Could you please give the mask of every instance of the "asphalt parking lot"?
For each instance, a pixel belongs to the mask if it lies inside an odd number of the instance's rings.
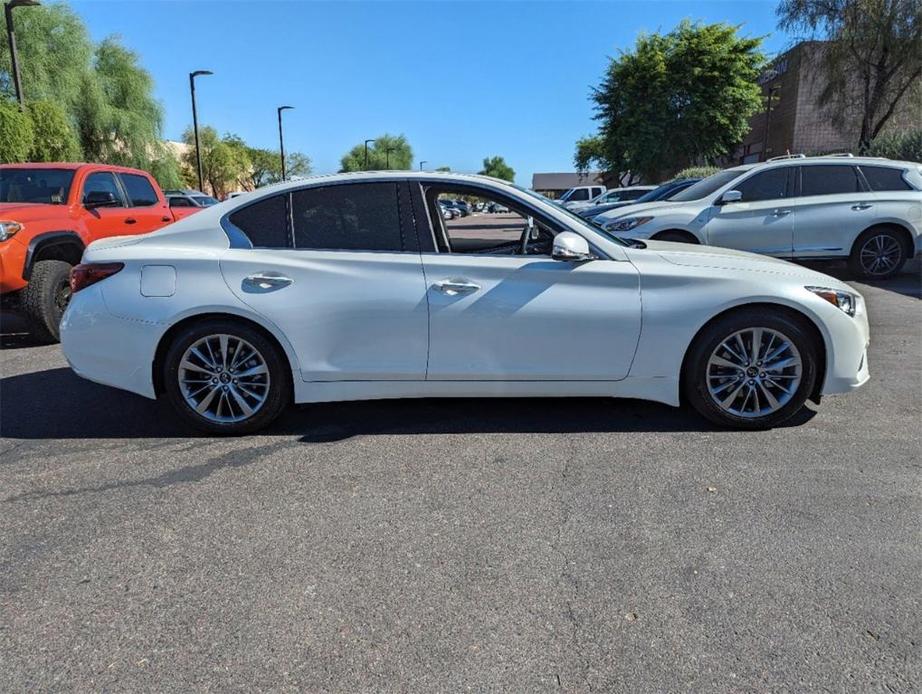
[[[431,400],[315,405],[294,410],[264,435],[236,440],[191,436],[167,410],[150,401],[80,380],[68,370],[58,346],[33,346],[7,322],[0,355],[0,691],[378,690],[823,691],[910,691],[922,688],[922,397],[922,277],[917,261],[896,279],[874,286],[855,284],[868,301],[872,325],[871,382],[858,392],[809,407],[791,426],[760,434],[718,431],[690,412],[631,400]]]

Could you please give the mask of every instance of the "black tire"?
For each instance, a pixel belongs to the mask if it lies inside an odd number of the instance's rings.
[[[665,231],[658,234],[654,237],[654,240],[672,242],[684,243],[698,245],[698,241],[693,235],[686,232],[678,231]]]
[[[284,411],[290,402],[292,387],[290,366],[286,356],[264,333],[245,324],[226,319],[208,319],[191,325],[180,331],[173,339],[167,350],[163,363],[164,397],[182,419],[196,429],[210,434],[225,435],[239,435],[251,433],[266,427]],[[268,370],[268,382],[265,399],[253,413],[238,421],[228,422],[218,422],[212,417],[204,416],[193,409],[180,384],[180,363],[188,348],[204,338],[224,335],[244,341],[257,350]],[[227,391],[228,384],[223,389]]]
[[[863,279],[872,279],[877,280],[890,278],[901,270],[908,258],[909,252],[905,239],[899,232],[891,227],[876,227],[864,231],[855,242],[848,260],[849,269],[852,274]],[[878,263],[875,267],[875,261],[879,258],[884,258]]]
[[[754,430],[771,428],[787,420],[800,410],[813,389],[817,378],[818,350],[822,348],[801,320],[781,311],[775,312],[765,308],[736,310],[707,325],[696,337],[687,354],[683,369],[683,393],[688,403],[705,418],[721,426],[740,429]],[[782,335],[795,347],[800,357],[800,382],[787,401],[782,403],[784,397],[772,385],[767,388],[782,406],[761,416],[754,411],[748,416],[739,416],[720,406],[710,392],[708,381],[709,360],[722,342],[741,330],[764,328]],[[757,394],[768,405],[759,375],[741,369],[736,377],[741,380],[738,387],[749,389],[749,384],[756,383],[754,390],[761,388]],[[772,336],[763,332],[765,342]],[[747,402],[743,402],[741,409],[745,410]],[[744,389],[738,397],[747,395]],[[736,386],[729,385],[727,392]],[[770,348],[764,342],[763,349]],[[759,397],[755,401],[758,408]]]
[[[57,343],[60,338],[60,322],[70,298],[69,274],[72,266],[66,262],[58,260],[45,260],[36,262],[33,266],[28,285],[20,293],[20,307],[28,323],[30,332],[36,341],[47,343]]]

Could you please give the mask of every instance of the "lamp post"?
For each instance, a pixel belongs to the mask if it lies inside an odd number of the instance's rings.
[[[781,84],[770,85],[768,92],[766,119],[763,141],[762,154],[762,159],[766,161],[771,150],[769,147],[769,139],[771,128],[772,108],[775,94],[781,90]]]
[[[213,72],[206,70],[198,70],[189,74],[190,88],[192,107],[194,136],[199,190],[202,191],[204,187],[199,135],[197,116],[195,89],[195,78],[199,76],[205,76],[212,75]]]
[[[281,168],[281,175],[282,181],[286,181],[286,167],[283,135],[282,120],[282,112],[285,110],[293,110],[294,107],[290,106],[281,106],[277,108],[280,146]]]
[[[13,23],[12,10],[17,7],[32,6],[36,6],[40,4],[37,0],[10,0],[4,4],[4,10],[7,29],[7,33],[11,59],[11,66],[15,92],[20,109],[24,109],[24,96],[22,90],[21,79]]]
[[[374,143],[376,139],[366,139],[364,142],[364,170],[368,171],[368,143]]]
[[[423,165],[429,162],[426,161],[428,160],[421,160],[419,163],[419,170],[422,171],[423,171]]]
[[[386,168],[388,171],[390,167],[389,164],[389,155],[392,150],[393,152],[393,148],[389,146],[385,148],[386,158]]]

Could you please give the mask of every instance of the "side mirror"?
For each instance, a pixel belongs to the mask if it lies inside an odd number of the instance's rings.
[[[590,252],[589,245],[586,239],[576,233],[570,232],[561,232],[554,237],[552,255],[553,259],[563,261],[585,261],[593,258]]]
[[[113,193],[108,191],[92,191],[87,193],[84,199],[84,208],[91,209],[102,207],[112,207],[120,204]]]
[[[740,202],[742,198],[742,193],[737,190],[729,190],[722,194],[717,203],[719,205],[724,205],[730,203]]]

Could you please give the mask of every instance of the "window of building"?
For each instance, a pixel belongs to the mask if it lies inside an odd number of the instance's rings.
[[[860,192],[862,189],[857,174],[857,167],[846,165],[814,165],[801,167],[802,175],[802,196],[817,196]]]

